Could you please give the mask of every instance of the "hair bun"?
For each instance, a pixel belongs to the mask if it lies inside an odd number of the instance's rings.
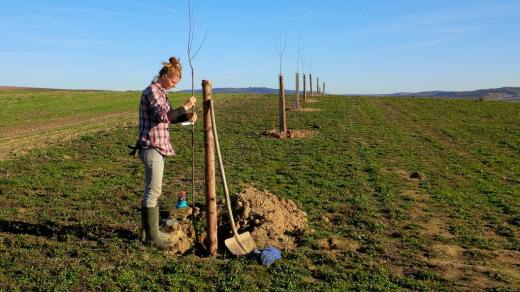
[[[168,59],[169,62],[167,62],[161,61],[161,62],[163,66],[159,72],[158,76],[160,77],[164,75],[172,76],[172,74],[175,74],[182,78],[182,66],[179,59],[173,56]]]
[[[179,59],[176,59],[178,58],[172,56],[172,57],[169,58],[169,63],[173,64],[174,65],[180,64],[179,63]]]

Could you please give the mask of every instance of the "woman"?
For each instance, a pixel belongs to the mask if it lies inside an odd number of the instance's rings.
[[[182,77],[182,66],[177,58],[171,57],[168,63],[163,62],[163,66],[154,80],[142,93],[139,110],[139,137],[136,145],[145,170],[145,184],[143,196],[141,217],[143,232],[143,242],[165,249],[172,247],[174,243],[169,238],[167,234],[159,231],[159,214],[158,199],[161,194],[163,173],[166,156],[171,156],[175,154],[169,139],[169,124],[187,121],[195,122],[197,118],[196,113],[186,113],[196,105],[196,98],[193,96],[186,101],[183,106],[172,110],[166,91],[175,87]]]

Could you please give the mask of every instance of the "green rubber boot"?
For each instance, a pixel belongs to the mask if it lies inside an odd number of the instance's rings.
[[[144,238],[142,238],[144,243],[153,245],[159,248],[164,249],[168,249],[174,246],[174,242],[168,239],[170,237],[165,233],[159,231],[159,207],[148,208],[144,207],[142,209],[142,221],[144,233]]]
[[[141,240],[144,244],[147,240],[147,237],[145,229],[145,225],[147,221],[146,216],[147,216],[147,212],[143,211],[141,213]],[[168,240],[170,239],[170,235],[167,233],[161,232],[159,229],[159,235],[162,240]],[[142,207],[142,209],[146,209],[146,207]]]

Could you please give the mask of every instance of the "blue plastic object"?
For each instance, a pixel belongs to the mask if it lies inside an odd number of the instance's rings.
[[[272,265],[275,261],[282,258],[281,251],[275,247],[269,246],[263,250],[259,250],[258,260],[261,264],[266,266],[268,267]]]
[[[176,208],[181,209],[179,208],[184,208],[188,206],[187,204],[186,197],[186,192],[184,191],[182,191],[176,204]]]
[[[176,204],[176,208],[178,209],[187,207],[188,205],[186,201],[184,200],[180,201],[179,200]]]

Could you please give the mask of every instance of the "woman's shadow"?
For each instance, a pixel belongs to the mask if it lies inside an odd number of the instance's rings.
[[[61,225],[52,221],[48,221],[41,223],[32,223],[15,220],[8,220],[0,219],[0,232],[3,232],[17,234],[23,234],[46,237],[60,241],[66,241],[75,238],[85,240],[89,240],[101,242],[111,238],[118,238],[125,242],[130,242],[138,239],[137,234],[129,229],[104,225],[83,225],[79,224],[67,225]]]

